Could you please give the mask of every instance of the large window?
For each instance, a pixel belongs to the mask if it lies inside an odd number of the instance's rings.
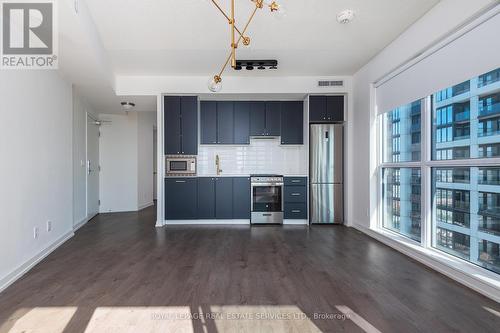
[[[384,168],[383,173],[384,184],[383,191],[383,226],[388,229],[401,234],[415,240],[420,241],[421,237],[421,177],[419,168]]]
[[[462,259],[500,274],[500,68],[442,90],[421,100],[398,108],[380,116],[381,130],[381,211],[381,227],[409,238],[420,244]],[[430,198],[421,193],[431,193]],[[422,233],[421,229],[430,231]],[[428,128],[421,124],[429,124]]]
[[[421,241],[421,168],[415,168],[405,167],[410,163],[421,161],[421,155],[422,101],[419,100],[382,115],[383,137],[383,163],[397,163],[399,167],[388,167],[383,169],[383,227],[387,229],[417,241]]]
[[[413,103],[403,106],[383,115],[383,142],[384,140],[383,151],[383,162],[398,162],[419,161],[421,149],[420,145],[421,141],[421,102],[418,101]]]

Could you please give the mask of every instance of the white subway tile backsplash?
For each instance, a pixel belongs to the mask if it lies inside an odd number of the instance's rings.
[[[221,165],[222,175],[244,175],[270,173],[274,174],[293,175],[307,175],[308,171],[307,166],[307,154],[306,145],[296,146],[284,146],[280,145],[280,141],[278,137],[277,139],[251,139],[250,144],[246,146],[218,145],[200,145],[198,151],[198,176],[211,176],[216,174],[215,157],[219,154]]]

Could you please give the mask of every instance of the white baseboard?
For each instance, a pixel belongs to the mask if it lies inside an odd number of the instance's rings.
[[[69,231],[53,243],[27,261],[12,272],[6,276],[0,279],[0,293],[20,278],[25,274],[38,263],[41,261],[61,245],[69,239],[74,236],[74,231]]]
[[[146,208],[154,205],[154,201],[151,201],[151,202],[143,204],[138,206],[138,209],[139,211]]]
[[[80,221],[76,223],[73,227],[73,231],[75,232],[82,227],[89,221],[94,218],[94,217],[98,215],[98,213],[95,213],[91,215],[84,218]]]
[[[203,220],[199,219],[201,220],[166,220],[164,224],[165,225],[250,225],[250,220],[248,219],[229,219],[225,220],[221,219],[211,219]]]
[[[500,302],[500,288],[493,284],[500,285],[498,281],[498,276],[494,273],[486,271],[472,264],[453,257],[449,255],[421,247],[421,246],[409,244],[407,245],[403,237],[396,239],[375,231],[355,222],[352,227],[419,262],[479,293],[497,302]]]

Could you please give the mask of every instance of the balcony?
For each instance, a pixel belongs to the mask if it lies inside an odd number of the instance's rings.
[[[500,207],[498,206],[489,206],[488,204],[480,203],[479,205],[478,214],[480,215],[492,217],[499,219],[500,217]]]
[[[487,105],[481,105],[480,103],[479,110],[479,116],[481,117],[485,117],[493,115],[500,114],[500,103],[496,102],[498,103]]]
[[[456,113],[454,118],[455,118],[454,122],[463,122],[470,121],[470,112],[468,111],[466,112]]]

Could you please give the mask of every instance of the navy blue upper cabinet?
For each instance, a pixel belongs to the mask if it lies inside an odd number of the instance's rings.
[[[276,101],[266,102],[266,134],[264,135],[271,136],[280,136],[281,120],[281,110],[282,102]]]
[[[309,111],[310,121],[313,122],[318,122],[327,121],[326,116],[326,96],[310,96],[309,99]]]
[[[344,96],[327,96],[327,118],[329,121],[333,121],[338,122],[344,121]]]
[[[234,144],[234,103],[229,101],[223,101],[221,102],[217,102],[217,144]]]
[[[217,144],[217,102],[213,101],[202,101],[200,104],[200,126],[201,140],[201,144]]]
[[[266,106],[265,102],[250,102],[250,136],[261,136],[265,135],[266,131]]]
[[[211,177],[202,177],[198,179],[198,215],[197,213],[199,219],[215,219],[215,178]]]
[[[309,104],[310,122],[335,122],[344,121],[344,96],[309,96]]]
[[[217,177],[215,184],[215,190],[216,196],[215,207],[216,219],[233,219],[233,179],[229,177]]]
[[[250,144],[250,102],[234,102],[234,144]]]
[[[280,136],[280,126],[281,120],[280,116],[281,106],[281,102],[277,101],[270,102],[250,102],[250,136]]]
[[[181,140],[182,154],[187,155],[197,155],[198,151],[198,102],[196,96],[186,96],[181,98]]]
[[[251,203],[251,189],[250,178],[246,177],[234,177],[233,180],[233,219],[250,219],[251,215],[250,209]]]
[[[167,178],[165,181],[165,213],[167,220],[172,220],[197,219],[197,178]]]
[[[200,108],[201,134],[201,144],[249,144],[250,116],[250,102],[214,101],[203,101]]]
[[[177,96],[165,96],[164,101],[164,127],[165,131],[164,140],[165,140],[164,145],[165,154],[181,154],[181,120],[180,116],[181,102],[181,98]]]
[[[304,114],[304,107],[302,101],[288,101],[282,102],[281,113],[281,144],[292,144],[296,145],[303,144]]]
[[[197,100],[197,96],[165,96],[164,103],[165,154],[174,154],[197,155],[198,133]]]

